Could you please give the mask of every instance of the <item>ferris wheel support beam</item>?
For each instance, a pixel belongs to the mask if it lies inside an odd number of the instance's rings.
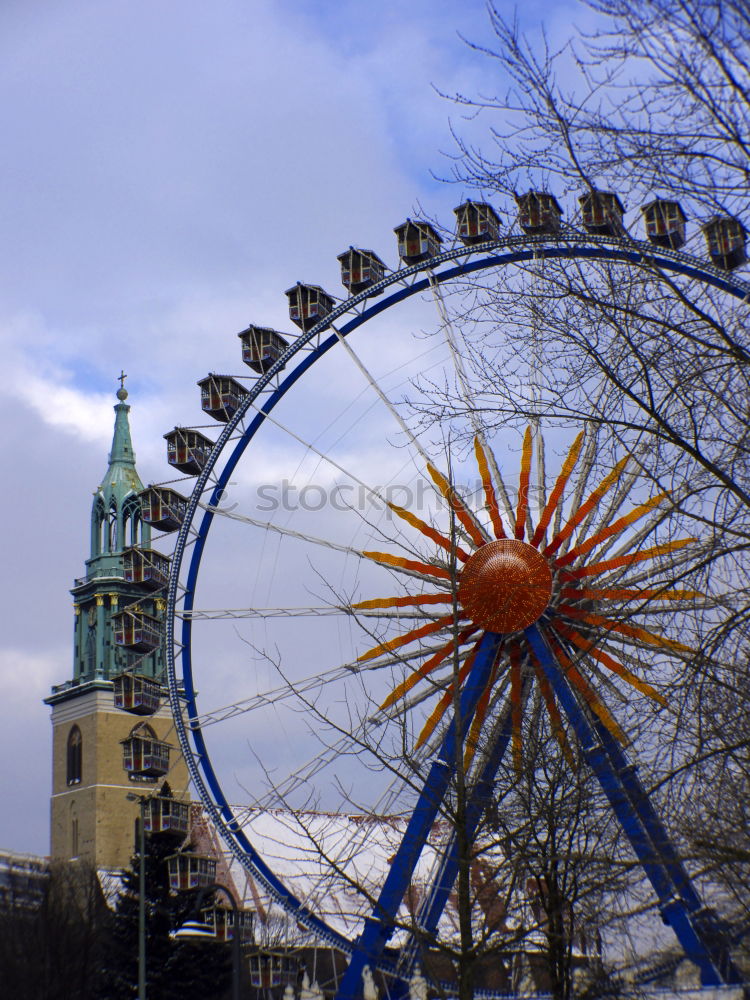
[[[402,840],[371,916],[366,918],[363,931],[353,949],[350,962],[337,991],[336,1000],[358,1000],[362,993],[362,975],[366,965],[372,968],[378,965],[383,951],[394,930],[396,915],[404,897],[457,765],[457,748],[462,746],[478,702],[488,682],[501,638],[497,633],[485,632],[480,644],[474,665],[461,695],[458,718],[453,718],[444,736],[438,756],[433,761]]]
[[[491,796],[493,785],[511,738],[512,730],[512,709],[509,702],[505,707],[492,749],[470,794],[466,812],[466,837],[474,838]],[[436,933],[438,924],[456,880],[459,866],[457,834],[454,830],[435,879],[419,919],[419,926],[428,936]],[[521,702],[525,702],[531,687],[531,678],[527,673],[523,679]]]
[[[744,980],[729,958],[729,936],[720,924],[714,911],[702,902],[658,815],[637,774],[636,766],[628,761],[619,744],[602,724],[596,720],[594,727],[624,788],[626,794],[654,846],[656,854],[662,861],[677,892],[677,897],[682,900],[698,935],[710,951],[721,976],[721,982],[728,984],[741,984]]]
[[[549,682],[561,707],[572,724],[586,760],[592,769],[657,896],[663,921],[673,929],[686,955],[700,970],[702,986],[739,985],[744,980],[732,962],[718,927],[707,918],[710,912],[703,907],[661,824],[655,817],[643,789],[619,747],[613,757],[612,737],[604,740],[600,731],[587,718],[568,684],[559,664],[536,625],[525,628],[525,635]]]

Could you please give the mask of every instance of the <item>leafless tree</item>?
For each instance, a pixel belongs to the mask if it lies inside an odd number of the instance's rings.
[[[9,994],[36,1000],[87,1000],[94,995],[102,973],[104,934],[108,913],[95,870],[81,863],[56,863],[50,870],[41,901],[36,906],[16,905],[0,915],[0,967],[4,988]]]
[[[736,722],[748,712],[748,544],[750,533],[747,304],[696,279],[673,273],[643,253],[634,264],[546,259],[542,250],[535,261],[462,288],[453,298],[454,324],[462,330],[461,347],[478,388],[475,404],[498,425],[530,418],[565,426],[591,420],[628,448],[636,448],[641,472],[672,497],[676,523],[702,540],[702,556],[674,572],[710,597],[692,636],[696,654],[669,680],[673,725],[645,743],[649,778],[681,837],[680,844],[713,901],[722,900],[736,923],[747,922],[750,776],[750,748],[746,728]],[[655,197],[679,200],[687,216],[703,224],[714,214],[740,216],[746,211],[750,155],[750,10],[744,0],[581,0],[582,30],[553,45],[540,33],[527,34],[490,4],[493,43],[473,46],[499,80],[494,95],[453,95],[473,120],[470,126],[457,123],[453,179],[477,189],[515,218],[515,195],[531,188],[564,197],[611,189],[632,210]],[[424,420],[455,413],[462,399],[447,385]],[[555,239],[561,243],[583,228],[574,212]],[[701,233],[692,226],[685,250],[704,256]],[[630,238],[623,228],[620,246],[627,250]]]

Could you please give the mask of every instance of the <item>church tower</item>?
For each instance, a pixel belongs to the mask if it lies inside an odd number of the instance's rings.
[[[98,868],[117,868],[127,865],[133,852],[135,822],[139,813],[139,803],[127,799],[128,793],[147,794],[155,792],[166,776],[176,798],[188,799],[188,772],[177,750],[170,709],[163,699],[140,710],[140,718],[115,706],[115,692],[124,677],[131,686],[134,677],[158,696],[162,668],[160,622],[164,608],[163,591],[168,570],[168,558],[150,549],[150,525],[142,519],[138,493],[144,489],[136,470],[128,417],[127,392],[122,385],[117,394],[114,433],[106,474],[94,494],[91,516],[90,556],[86,561],[86,573],[73,586],[75,617],[72,678],[54,687],[46,702],[52,707],[53,761],[51,812],[51,857],[56,860],[85,859]],[[154,760],[143,766],[142,755],[132,753],[134,741],[138,750],[156,748]],[[129,772],[124,769],[123,740],[127,742]],[[171,746],[168,766],[165,744]]]

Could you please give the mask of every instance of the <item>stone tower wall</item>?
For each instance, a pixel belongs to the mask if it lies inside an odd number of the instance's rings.
[[[166,779],[175,797],[188,801],[188,773],[184,760],[178,751],[172,716],[166,705],[155,716],[139,717],[114,708],[112,689],[94,689],[55,704],[52,713],[53,737],[53,773],[51,807],[51,857],[55,860],[68,860],[75,856],[88,861],[98,868],[117,868],[129,864],[134,845],[135,821],[139,812],[138,803],[126,800],[127,793],[146,794],[156,791]],[[141,721],[148,724],[159,738],[172,745],[170,774],[155,781],[131,781],[122,766],[122,748],[120,744]],[[80,728],[82,739],[81,783],[67,785],[67,753],[68,737],[74,724]],[[77,820],[78,848],[75,852],[73,820]]]

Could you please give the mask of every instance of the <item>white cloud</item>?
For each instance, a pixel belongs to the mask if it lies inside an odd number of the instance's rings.
[[[3,692],[3,700],[6,711],[12,714],[22,705],[29,696],[38,697],[40,701],[49,694],[50,686],[58,680],[61,664],[67,663],[70,658],[70,650],[65,646],[59,645],[49,652],[41,653],[30,653],[27,647],[8,647],[0,648],[0,671],[4,679]]]

